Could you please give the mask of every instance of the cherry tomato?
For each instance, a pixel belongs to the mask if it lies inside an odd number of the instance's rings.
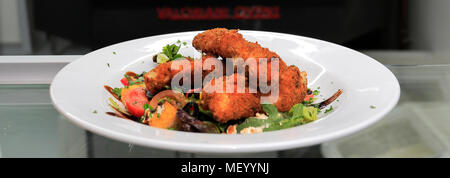
[[[125,86],[129,86],[129,85],[128,81],[125,77],[121,79],[120,82]]]
[[[148,103],[149,103],[146,93],[145,87],[140,87],[136,88],[130,88],[129,91],[125,92],[122,96],[122,100],[127,109],[132,115],[137,117],[139,118],[144,115],[144,105]]]

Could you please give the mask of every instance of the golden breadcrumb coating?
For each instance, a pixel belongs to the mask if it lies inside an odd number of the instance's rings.
[[[249,42],[236,30],[230,30],[222,28],[218,28],[205,31],[195,36],[192,44],[197,50],[201,50],[205,54],[202,58],[203,63],[208,57],[237,58],[241,58],[245,60],[252,58],[256,59],[263,58],[268,59],[267,76],[268,83],[279,82],[278,88],[279,92],[278,98],[274,104],[280,112],[287,112],[294,105],[302,102],[307,93],[307,79],[306,72],[302,72],[295,66],[287,66],[283,60],[275,53],[266,48],[261,47],[258,43]],[[256,63],[257,68],[249,68],[246,74],[234,74],[230,76],[222,76],[207,82],[202,91],[200,98],[200,105],[202,109],[211,111],[214,119],[221,123],[225,123],[231,120],[236,120],[255,116],[256,113],[262,113],[261,96],[267,96],[270,94],[252,93],[249,92],[248,83],[248,76],[256,75],[260,72],[258,68],[260,64]],[[146,87],[153,95],[164,89],[166,86],[170,86],[172,78],[183,69],[171,70],[172,61],[158,65],[144,76]],[[270,80],[270,66],[275,57],[279,62],[279,78],[275,81]],[[223,81],[223,92],[214,92],[210,93],[206,92],[214,86],[216,80]],[[232,81],[234,93],[226,93],[226,83]],[[246,79],[246,86],[237,86],[237,79]],[[202,79],[213,70],[202,70]],[[193,76],[194,63],[191,58],[191,72]],[[242,93],[237,93],[238,87],[246,92]],[[224,71],[226,66],[224,65]]]
[[[285,112],[289,111],[292,106],[302,102],[307,93],[307,76],[306,72],[302,72],[295,66],[290,66],[280,74],[279,93],[279,98],[275,104],[280,112]]]
[[[223,28],[215,28],[201,33],[195,36],[192,45],[198,50],[200,50],[205,53],[214,54],[221,56],[223,58],[241,58],[245,60],[252,58],[258,60],[261,58],[268,59],[267,76],[270,76],[270,64],[273,59],[279,59],[279,70],[281,71],[285,70],[287,66],[283,60],[276,53],[271,51],[267,48],[263,48],[257,43],[250,42],[243,38],[242,34],[238,34],[238,30],[230,30]],[[249,69],[249,76],[253,75],[257,76],[259,67],[259,63],[257,62],[256,67]],[[270,78],[267,79],[270,81]]]
[[[245,80],[245,76],[234,74],[230,76],[222,76],[216,80],[223,80],[223,92],[216,92],[208,93],[208,87],[214,87],[216,79],[211,80],[204,88],[202,91],[200,99],[200,105],[203,109],[211,111],[215,120],[221,123],[225,123],[231,120],[236,120],[244,118],[252,117],[258,112],[262,112],[262,108],[260,102],[260,100],[256,93],[249,93],[249,89],[244,86],[238,86],[236,81],[240,78]],[[234,92],[230,93],[226,93],[226,83],[231,80],[233,86]],[[246,91],[243,93],[238,93],[238,87]]]
[[[270,59],[275,58],[279,59],[279,98],[275,104],[280,111],[283,112],[288,111],[294,104],[301,103],[306,95],[307,85],[306,72],[300,72],[298,68],[294,66],[287,67],[284,61],[275,53],[266,48],[261,47],[258,43],[247,42],[242,35],[238,33],[238,30],[230,30],[223,28],[215,28],[201,33],[195,36],[192,45],[198,50],[202,50],[202,52],[219,55],[224,58],[242,58],[245,60],[251,58],[264,58],[269,59],[267,70],[267,81],[271,83],[270,74]],[[249,75],[256,75],[259,70],[254,68],[249,70]],[[257,67],[259,67],[258,63]]]
[[[183,70],[182,66],[179,67],[178,70],[172,70],[171,67],[173,61],[171,61],[164,63],[160,64],[156,67],[151,70],[144,75],[145,83],[147,90],[151,92],[153,94],[155,94],[165,89],[166,86],[171,86],[171,81],[174,76]],[[191,79],[194,80],[194,71],[196,66],[194,64],[194,60],[196,59],[190,59],[186,58],[191,61],[190,62],[191,66]],[[204,64],[203,63],[206,59],[211,58],[215,60],[219,60],[214,56],[210,55],[203,55],[202,58],[202,65]],[[203,70],[203,67],[202,70],[202,79],[208,74],[214,70],[214,66],[211,70]]]

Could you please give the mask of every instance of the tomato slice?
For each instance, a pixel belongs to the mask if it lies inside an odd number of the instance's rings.
[[[123,85],[125,86],[129,86],[128,80],[125,78],[123,78],[120,80]]]
[[[144,105],[149,103],[148,99],[146,95],[146,91],[145,87],[137,87],[135,88],[131,88],[127,91],[122,93],[124,94],[120,97],[122,97],[122,101],[126,107],[130,114],[139,118],[144,115]]]

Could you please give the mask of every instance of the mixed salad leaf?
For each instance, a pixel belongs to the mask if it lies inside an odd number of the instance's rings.
[[[257,130],[260,132],[274,131],[293,127],[305,124],[317,120],[317,115],[321,112],[319,104],[312,104],[316,99],[319,92],[318,90],[308,90],[308,96],[306,97],[304,102],[294,105],[288,112],[279,112],[274,104],[262,104],[263,113],[259,113],[254,117],[250,117],[240,121],[225,123],[220,123],[214,120],[210,111],[206,110],[199,106],[199,95],[194,93],[189,93],[184,94],[180,91],[184,97],[187,104],[182,109],[178,109],[176,116],[181,123],[182,124],[169,127],[165,129],[194,132],[213,133],[229,133],[228,129],[231,127],[235,127],[235,133],[248,133],[244,131],[251,129]],[[142,85],[144,82],[144,77],[145,72],[139,74],[127,73],[121,81],[126,89],[131,86],[136,85]],[[157,108],[153,108],[149,104],[145,104],[143,109],[148,114],[146,114],[140,118],[133,119],[143,124],[148,124],[155,114],[156,118],[164,117],[157,113]],[[132,116],[126,108],[122,107],[111,98],[110,99],[110,107],[126,116]],[[123,88],[115,88],[111,91],[118,96],[120,101]],[[171,102],[172,98],[158,98],[158,105],[161,105],[166,102]],[[333,110],[332,106],[324,112],[327,113]],[[151,95],[147,95],[148,99],[157,98]],[[169,88],[166,90],[176,91]]]
[[[113,91],[118,97],[120,100],[121,96],[122,88],[114,88]]]
[[[311,122],[317,119],[318,108],[311,106],[306,106],[303,104],[297,104],[292,107],[289,112],[285,113],[278,112],[277,108],[272,104],[263,104],[263,110],[267,113],[267,118],[250,117],[236,127],[237,132],[240,133],[243,129],[248,128],[262,128],[263,132],[269,131],[273,131],[293,127]]]

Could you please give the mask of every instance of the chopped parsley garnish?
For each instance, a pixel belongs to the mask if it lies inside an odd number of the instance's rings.
[[[150,109],[151,112],[153,109],[149,104],[145,104],[144,106],[144,110]]]
[[[371,109],[375,109],[376,107],[372,105],[370,107]]]
[[[96,114],[97,114],[97,110],[94,110],[93,113]]]
[[[116,52],[115,51],[111,52],[115,55],[116,55]]]
[[[333,111],[333,107],[331,105],[329,109],[326,109],[324,113],[327,113]]]
[[[182,42],[179,40],[178,39],[176,43],[179,44],[183,44],[185,47],[187,44],[187,42]]]
[[[110,67],[110,65],[111,64],[107,63],[107,66]]]
[[[129,80],[129,85],[133,85],[140,84],[144,83],[144,79],[145,81],[144,77],[140,76],[142,77],[140,77],[137,79],[133,81],[134,80]]]
[[[149,104],[145,104],[144,106],[144,110],[145,110],[149,109],[150,105]]]

